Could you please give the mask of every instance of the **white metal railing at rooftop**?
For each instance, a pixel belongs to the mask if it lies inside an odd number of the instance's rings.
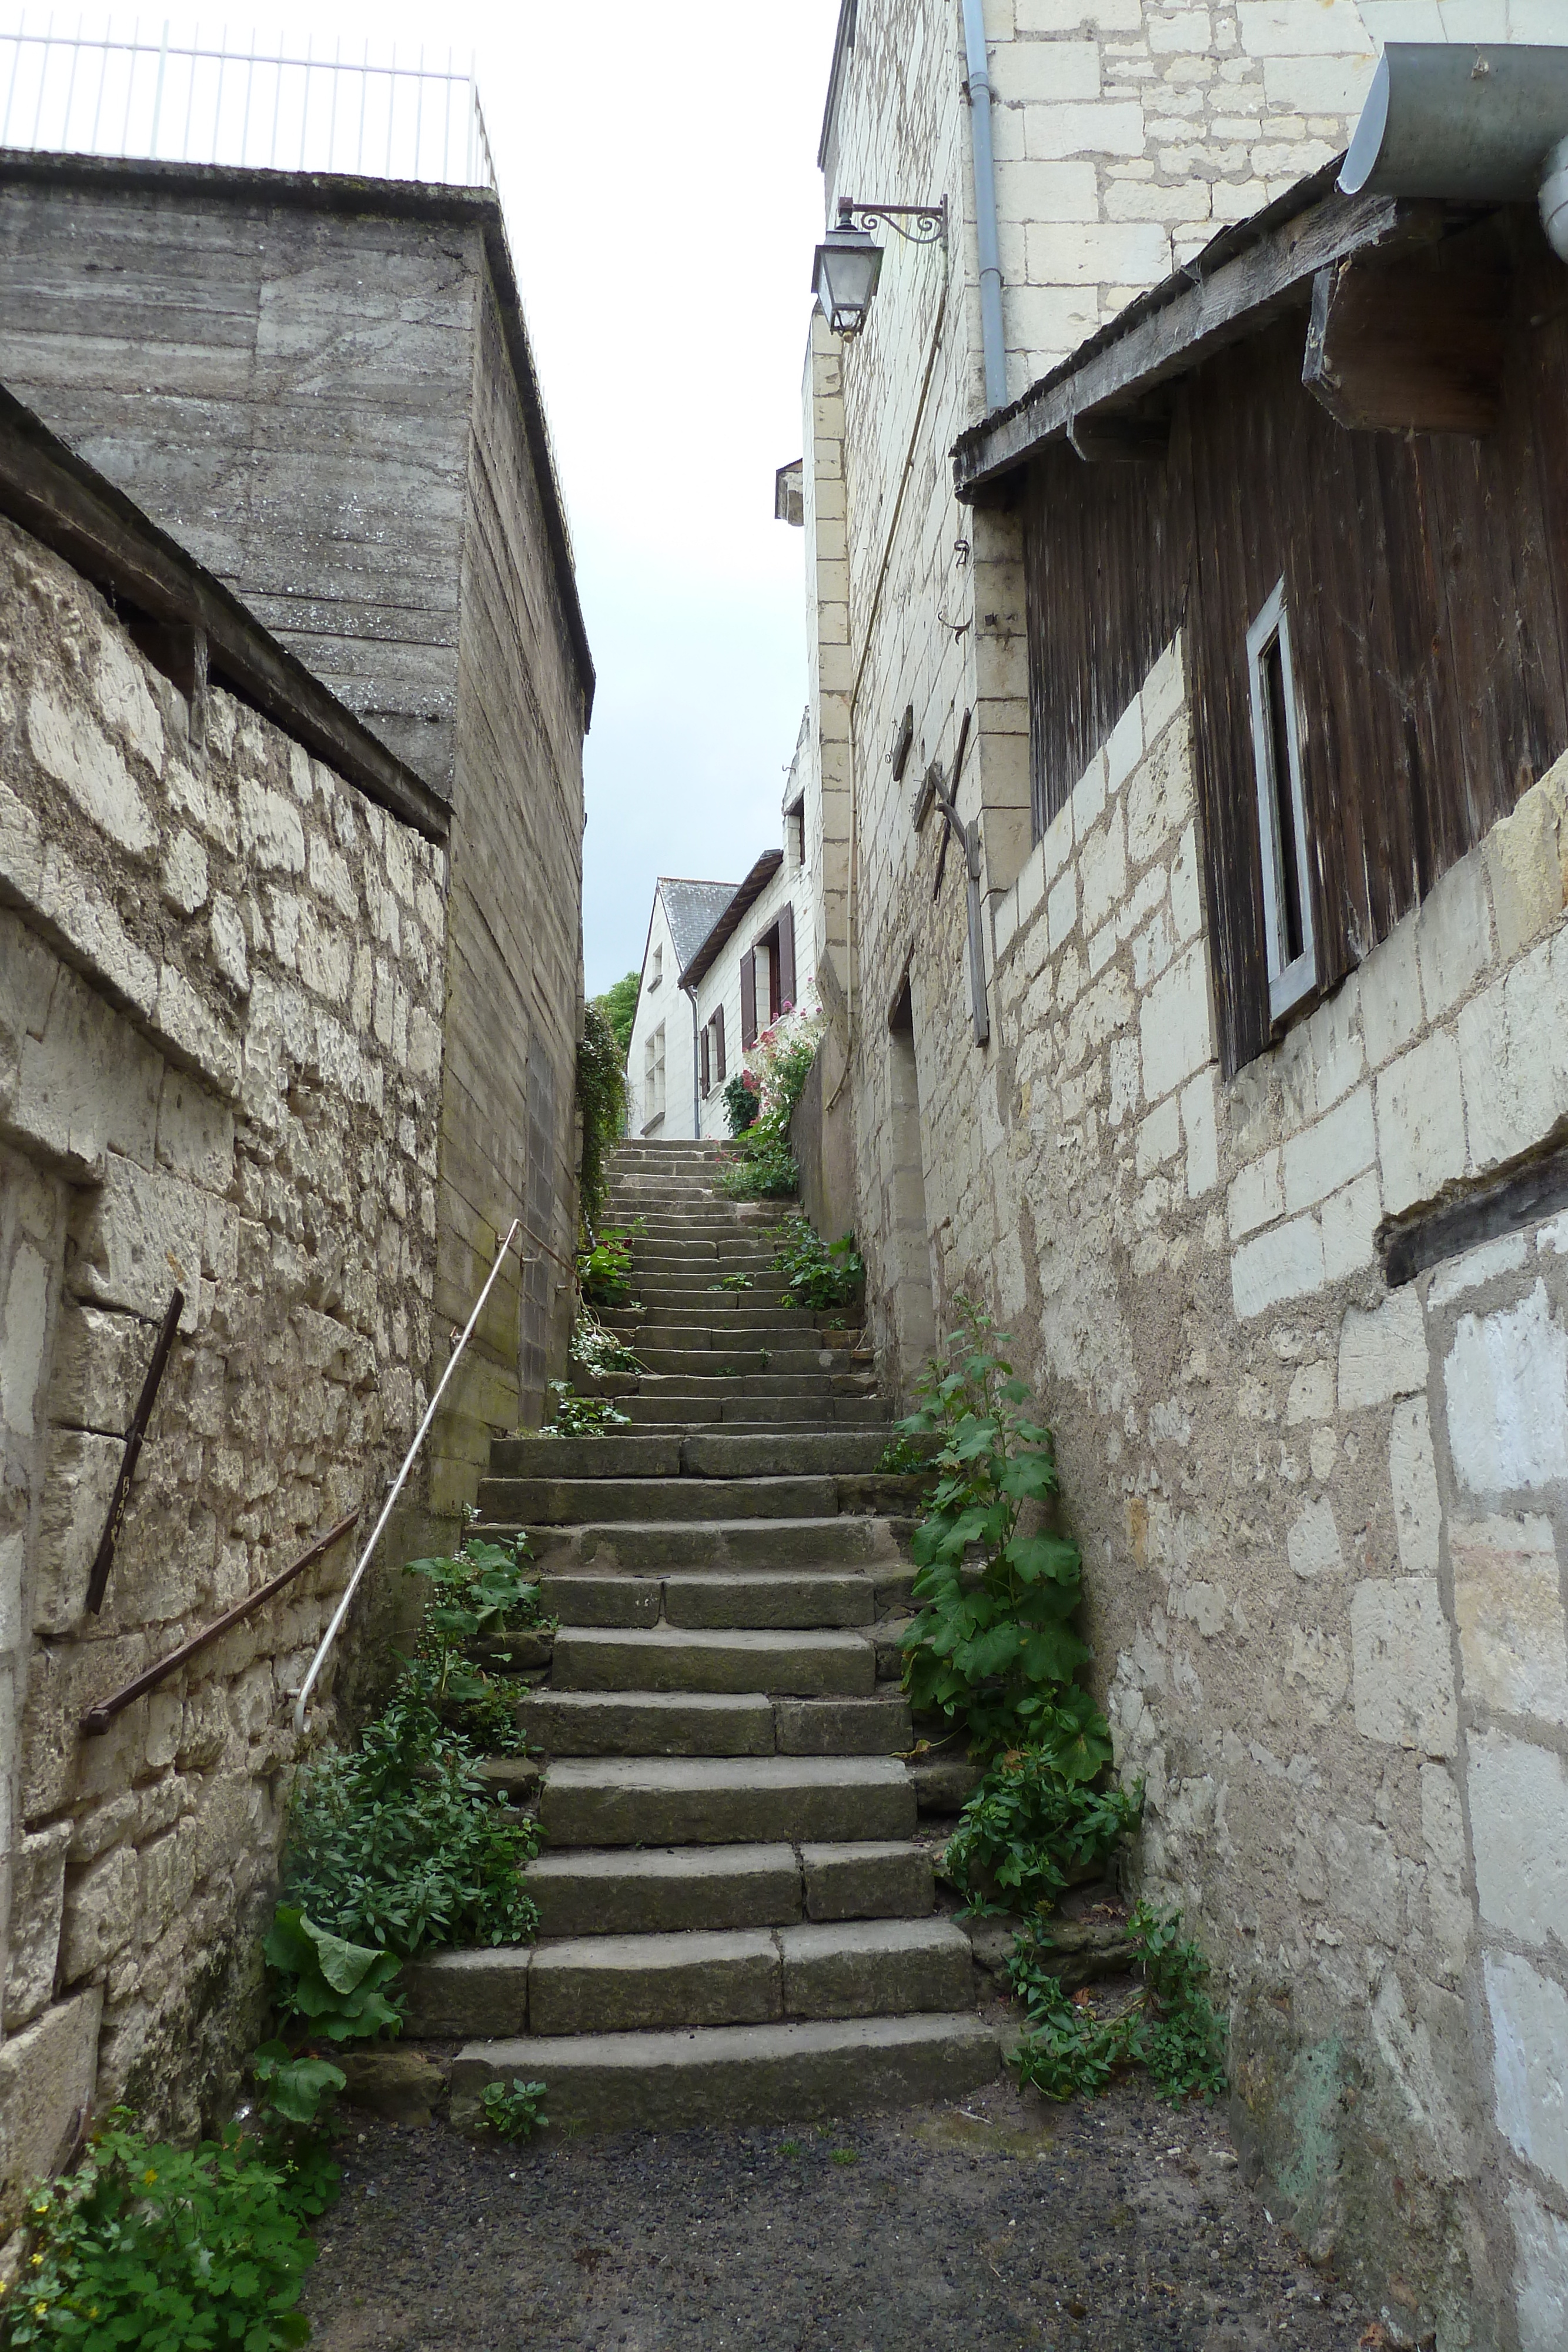
[[[16,31],[0,31],[0,148],[353,175],[494,188],[494,171],[473,68],[428,63],[423,47],[417,63],[372,56],[369,41],[359,57],[315,52],[313,42],[264,50],[254,35],[232,43],[225,30],[216,44],[172,39],[166,21],[154,39],[141,37],[140,18],[129,38],[73,33],[29,29],[25,11]]]

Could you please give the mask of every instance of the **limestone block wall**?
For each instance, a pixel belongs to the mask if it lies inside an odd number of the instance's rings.
[[[988,1303],[1012,1332],[1059,1434],[1069,1510],[1084,1549],[1095,1665],[1124,1775],[1147,1791],[1138,1866],[1147,1891],[1186,1910],[1228,1981],[1240,2140],[1308,2243],[1349,2269],[1409,2341],[1558,2345],[1568,2309],[1568,2161],[1560,2129],[1568,2013],[1560,1910],[1568,1679],[1561,1570],[1568,1556],[1568,1306],[1563,1217],[1542,1218],[1390,1291],[1375,1239],[1379,1225],[1527,1156],[1568,1121],[1568,761],[1549,774],[1333,996],[1227,1087],[1217,1065],[1180,642],[1169,648],[995,911],[991,1053],[972,1046],[950,922],[916,949],[912,974],[938,1319],[950,1325],[960,1287]]]
[[[445,943],[444,855],[340,780],[282,731],[214,687],[193,710],[66,562],[0,520],[0,1804],[5,1805],[4,2023],[0,2034],[0,2179],[6,2189],[51,2161],[85,2098],[128,2097],[158,2125],[180,2130],[222,2107],[258,1992],[257,1928],[270,1901],[293,1739],[288,1705],[352,1558],[347,1544],[95,1738],[81,1736],[79,1716],[288,1563],[317,1534],[357,1507],[377,1507],[424,1403],[431,1349]],[[99,1617],[84,1614],[85,1589],[153,1336],[176,1286],[186,1301]]]

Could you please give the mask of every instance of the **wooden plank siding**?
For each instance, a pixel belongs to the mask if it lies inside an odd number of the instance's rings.
[[[1303,781],[1321,988],[1343,979],[1568,745],[1568,310],[1563,274],[1531,222],[1512,215],[1450,240],[1456,269],[1477,237],[1507,237],[1512,295],[1499,427],[1487,437],[1344,431],[1301,386],[1304,308],[1208,358],[1175,389],[1170,444],[1164,464],[1085,465],[1056,443],[1031,462],[1023,501],[1035,832],[1051,821],[1176,629],[1185,627],[1223,1063],[1228,1076],[1265,1048],[1270,1035],[1246,643],[1249,625],[1284,578],[1302,718]]]

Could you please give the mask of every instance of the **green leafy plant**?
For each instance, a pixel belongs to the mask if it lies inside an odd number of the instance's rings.
[[[537,1433],[546,1436],[602,1435],[611,1427],[631,1425],[631,1416],[618,1409],[611,1399],[575,1394],[565,1381],[552,1381],[547,1384],[553,1402],[550,1419]]]
[[[717,1179],[719,1189],[737,1198],[779,1198],[791,1196],[798,1188],[798,1171],[789,1141],[789,1121],[816,1055],[822,1030],[821,1015],[788,1007],[758,1040],[749,1064],[726,1089],[726,1098],[730,1107],[735,1151]],[[734,1124],[737,1105],[756,1102],[756,1111],[738,1129]]]
[[[593,1374],[641,1372],[644,1368],[632,1349],[600,1323],[590,1308],[582,1307],[575,1318],[570,1347],[570,1358],[586,1371]]]
[[[890,1440],[878,1462],[878,1472],[887,1475],[910,1475],[932,1470],[933,1465],[930,1453],[907,1435],[898,1434]]]
[[[1006,1752],[993,1759],[977,1792],[967,1801],[943,1857],[942,1874],[965,1896],[965,1914],[982,1916],[1054,1904],[1069,1885],[1103,1865],[1141,1818],[1142,1792],[1130,1794],[1115,1787],[1099,1792],[1061,1770],[1055,1748]]]
[[[722,1093],[732,1137],[738,1136],[754,1123],[761,1108],[760,1086],[754,1073],[747,1068],[731,1075],[725,1085]]]
[[[815,1310],[844,1306],[860,1298],[866,1271],[852,1234],[847,1234],[832,1244],[824,1244],[805,1216],[789,1217],[775,1230],[774,1265],[786,1277],[787,1285],[798,1304]]]
[[[543,2081],[527,2082],[515,2077],[509,2084],[496,2081],[485,2086],[480,2100],[486,2121],[501,2137],[513,2141],[526,2140],[538,2129],[548,2127],[549,2120],[541,2106],[548,2089]]]
[[[340,2068],[312,2053],[297,2054],[281,2040],[266,2042],[254,2053],[251,2069],[257,2096],[254,2127],[264,2160],[281,2168],[287,2208],[300,2216],[316,2217],[335,2202],[340,2188],[340,2172],[332,2156],[326,2112],[347,2084]]]
[[[606,1007],[591,1000],[584,1008],[584,1034],[577,1048],[577,1092],[582,1120],[580,1205],[584,1230],[591,1236],[601,1219],[608,1186],[607,1161],[624,1127],[626,1108],[625,1043],[619,1040]]]
[[[310,2325],[296,2307],[306,2271],[317,2252],[290,2202],[287,2169],[266,2160],[242,2133],[183,2152],[130,2131],[122,2110],[90,2142],[77,2173],[36,2190],[26,2216],[31,2242],[21,2283],[7,2304],[5,2341],[10,2346],[69,2346],[85,2352],[268,2352],[309,2341]]]
[[[415,1655],[402,1670],[401,1695],[411,1706],[423,1703],[445,1729],[465,1735],[486,1753],[517,1753],[524,1745],[511,1695],[469,1654],[476,1643],[486,1644],[492,1664],[509,1664],[509,1654],[496,1646],[511,1633],[539,1623],[538,1586],[529,1572],[526,1538],[517,1535],[509,1544],[488,1543],[469,1535],[455,1555],[432,1556],[407,1563],[404,1571],[434,1588],[422,1618]]]
[[[1051,1433],[1025,1413],[1030,1391],[1014,1374],[988,1315],[960,1294],[955,1302],[960,1319],[946,1369],[936,1360],[915,1389],[923,1405],[896,1426],[907,1437],[938,1437],[937,1478],[913,1541],[918,1612],[904,1635],[904,1685],[916,1709],[934,1709],[963,1723],[976,1752],[1050,1740],[1069,1777],[1091,1780],[1109,1756],[1108,1734],[1098,1708],[1072,1680],[1090,1652],[1071,1624],[1081,1601],[1082,1564],[1077,1545],[1048,1530],[1027,1532],[1019,1523],[1026,1506],[1045,1504],[1057,1494],[1058,1482]]]
[[[1020,2079],[1055,2100],[1101,2091],[1119,2065],[1142,2064],[1160,2096],[1175,2105],[1194,2095],[1209,2102],[1226,2090],[1226,2026],[1206,1992],[1209,1966],[1196,1941],[1182,1937],[1180,1913],[1161,1916],[1140,1904],[1128,1925],[1144,1982],[1133,1999],[1107,2019],[1098,2018],[1086,2002],[1071,2000],[1049,1965],[1051,1950],[1048,1927],[1038,1923],[1019,1935],[1009,1968],[1009,1981],[1026,2009],[1029,2029],[1010,2062]]]
[[[628,1228],[605,1229],[577,1253],[576,1266],[581,1293],[591,1306],[602,1308],[623,1307],[632,1297],[632,1243],[644,1227],[641,1218]]]
[[[285,2017],[298,2017],[312,2034],[335,2042],[371,2038],[384,2031],[394,2033],[401,2030],[401,2014],[383,1990],[399,1974],[402,1961],[390,1951],[352,1942],[316,1925],[299,1906],[279,1905],[264,1945],[276,2006]],[[268,2079],[277,2081],[276,2069],[269,2069]]]
[[[528,1941],[537,1930],[538,1912],[523,1884],[522,1867],[539,1849],[537,1826],[510,1817],[476,1777],[475,1751],[466,1738],[444,1727],[410,1664],[389,1706],[365,1728],[356,1750],[329,1750],[305,1767],[296,1782],[284,1862],[285,1897],[333,1934],[407,1958],[430,1947]]]
[[[722,1277],[707,1287],[713,1291],[737,1292],[748,1290],[754,1287],[752,1276],[737,1272]]]

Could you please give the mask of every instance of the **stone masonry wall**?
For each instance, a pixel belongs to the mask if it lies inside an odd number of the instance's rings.
[[[0,1770],[9,1909],[0,2048],[0,2177],[7,2189],[52,2160],[85,2098],[128,2097],[159,2126],[187,2129],[226,2097],[259,1990],[256,1935],[270,1901],[293,1739],[287,1706],[353,1556],[347,1544],[95,1739],[80,1736],[79,1715],[280,1569],[348,1510],[377,1505],[426,1398],[444,952],[444,856],[216,688],[195,715],[66,562],[0,521]],[[155,1330],[176,1285],[186,1302],[99,1618],[84,1616],[85,1586]]]

